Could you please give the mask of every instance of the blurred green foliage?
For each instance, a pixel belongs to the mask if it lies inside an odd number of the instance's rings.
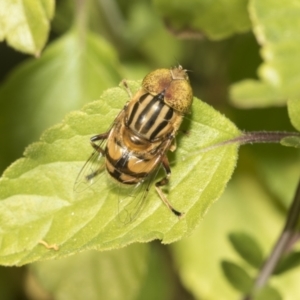
[[[2,143],[0,155],[0,172],[22,155],[26,146],[37,140],[45,129],[61,120],[69,111],[81,108],[85,103],[98,99],[103,91],[118,84],[122,78],[141,79],[149,70],[181,64],[188,70],[195,96],[208,103],[228,117],[240,130],[275,130],[290,131],[300,129],[299,50],[299,7],[295,1],[267,0],[234,1],[222,0],[215,1],[117,0],[57,1],[53,22],[49,23],[53,14],[54,0],[40,0],[35,3],[26,2],[23,7],[15,7],[17,14],[11,14],[10,1],[4,0],[0,5],[0,40],[5,39],[14,49],[4,43],[0,43],[0,136]],[[126,293],[128,299],[231,299],[239,297],[238,283],[232,275],[230,280],[223,274],[221,261],[241,267],[254,278],[257,272],[229,242],[228,237],[237,232],[253,238],[266,258],[281,230],[300,175],[300,154],[296,149],[275,145],[243,146],[234,176],[223,196],[211,209],[198,228],[190,237],[166,247],[157,244],[137,245],[133,252],[125,248],[109,253],[84,253],[72,256],[63,261],[34,263],[30,271],[0,267],[0,276],[6,284],[1,284],[0,299],[51,299],[75,299],[73,295],[81,295],[76,289],[85,290],[75,274],[91,276],[91,284],[85,294],[93,299],[126,299],[118,293]],[[300,296],[298,281],[300,269],[290,268],[272,279],[273,294],[281,295],[282,299],[294,299]],[[114,284],[103,281],[92,282],[106,273]],[[101,289],[113,289],[118,288],[115,293],[101,293]],[[53,283],[59,280],[64,285],[63,290]],[[74,273],[74,281],[67,279],[69,271]],[[17,25],[13,21],[11,15],[19,17]],[[113,259],[114,255],[122,257],[122,262]],[[110,256],[106,265],[105,255]],[[36,58],[27,54],[40,55]],[[42,286],[45,292],[39,293]],[[12,285],[19,288],[12,290]]]

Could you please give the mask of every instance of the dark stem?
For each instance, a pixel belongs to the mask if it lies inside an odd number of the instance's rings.
[[[298,132],[290,132],[270,131],[272,132],[264,131],[255,131],[253,132],[245,132],[241,135],[235,138],[214,144],[210,146],[204,148],[199,152],[206,152],[215,148],[217,148],[225,145],[236,144],[242,145],[246,144],[261,143],[279,143],[281,142],[283,138],[290,137],[300,137],[300,133]]]
[[[241,145],[245,144],[260,143],[280,143],[283,138],[295,136],[300,137],[300,133],[296,132],[290,132],[270,131],[272,132],[264,131],[256,131],[252,132],[245,132],[240,136],[236,138],[223,142],[223,144],[238,143]]]
[[[292,203],[288,213],[287,219],[284,227],[281,234],[274,247],[269,257],[265,262],[260,271],[255,281],[252,293],[260,289],[265,285],[269,278],[272,274],[279,261],[282,256],[291,250],[293,246],[299,238],[299,233],[297,229],[299,223],[300,209],[300,180]],[[251,295],[248,295],[243,298],[246,299],[250,299]]]

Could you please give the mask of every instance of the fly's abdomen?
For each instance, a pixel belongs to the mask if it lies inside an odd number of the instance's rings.
[[[110,176],[117,181],[128,185],[132,184],[136,184],[143,181],[157,166],[159,162],[159,157],[151,155],[144,155],[143,157],[135,152],[127,148],[122,142],[122,137],[118,135],[118,131],[113,131],[111,138],[108,141],[105,150],[106,164],[106,168]]]
[[[106,153],[106,168],[111,177],[121,183],[129,185],[132,184],[136,184],[143,181],[157,166],[157,157],[153,157],[152,159],[148,160],[144,160],[139,158],[133,153],[129,153],[123,152],[123,154],[120,153],[120,156],[118,160],[112,158],[109,150],[107,148]]]

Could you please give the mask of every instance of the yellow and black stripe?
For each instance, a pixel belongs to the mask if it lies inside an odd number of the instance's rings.
[[[166,135],[169,131],[168,125],[170,121],[174,116],[174,110],[170,107],[164,103],[164,92],[163,92],[153,97],[151,94],[147,93],[140,97],[133,105],[128,107],[128,119],[125,125],[130,128],[133,132],[151,142],[157,139]]]

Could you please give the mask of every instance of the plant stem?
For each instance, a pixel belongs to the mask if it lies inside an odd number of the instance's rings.
[[[97,0],[100,5],[103,11],[106,18],[106,20],[114,34],[119,37],[123,38],[122,34],[124,33],[125,22],[123,18],[122,14],[116,2],[117,1],[107,0]]]
[[[300,133],[299,132],[269,131],[271,132],[265,131],[256,131],[252,132],[245,132],[241,135],[235,138],[217,143],[210,146],[204,148],[199,151],[201,152],[206,152],[211,150],[225,145],[236,144],[243,145],[247,144],[260,143],[279,143],[281,142],[283,138],[290,137],[300,137]],[[200,152],[198,151],[197,151],[198,154]]]
[[[269,131],[255,131],[253,132],[245,132],[239,136],[232,139],[226,140],[203,148],[194,152],[190,152],[189,155],[194,155],[207,152],[213,149],[227,145],[236,144],[241,145],[257,143],[279,143],[281,142],[283,138],[290,137],[296,137],[300,138],[300,134],[299,132]]]
[[[300,133],[296,132],[291,132],[269,131],[271,132],[265,131],[255,131],[253,132],[246,132],[244,133],[240,136],[236,138],[223,142],[223,144],[238,143],[241,145],[245,144],[262,143],[280,143],[283,138],[295,136],[300,137]]]
[[[299,238],[298,225],[299,227],[300,205],[300,180],[292,203],[289,210],[286,222],[281,234],[278,239],[269,257],[265,262],[260,271],[255,281],[253,289],[251,294],[256,291],[260,289],[265,285],[269,278],[272,274],[280,259],[283,255],[290,251],[291,251],[292,247]],[[246,299],[250,299],[252,296],[248,295],[243,298]]]
[[[76,0],[75,3],[75,26],[78,28],[80,39],[83,39],[85,36],[86,29],[87,23],[87,15],[89,0]]]

